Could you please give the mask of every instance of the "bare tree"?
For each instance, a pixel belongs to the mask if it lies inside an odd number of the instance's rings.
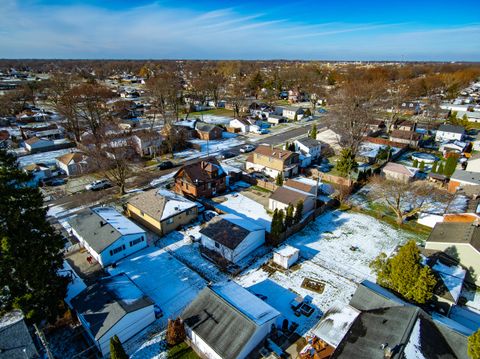
[[[355,156],[364,137],[368,132],[369,124],[374,117],[374,111],[383,92],[384,84],[380,82],[371,82],[363,80],[354,80],[346,83],[332,96],[331,101],[334,106],[330,112],[328,121],[330,127],[340,135],[340,141],[342,146],[350,148]]]
[[[439,190],[429,184],[422,181],[410,183],[411,182],[402,182],[389,180],[379,177],[372,178],[372,187],[369,195],[370,199],[384,203],[394,214],[396,218],[397,224],[401,225],[406,219],[415,215],[423,211],[431,210],[440,203],[448,204],[451,196],[449,194]]]

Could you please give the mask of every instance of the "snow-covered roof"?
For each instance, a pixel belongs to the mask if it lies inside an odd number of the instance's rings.
[[[181,196],[170,191],[160,189],[157,194],[164,197],[166,201],[164,206],[162,215],[160,220],[163,220],[185,211],[190,208],[197,207],[195,203]]]
[[[320,321],[313,330],[313,334],[333,347],[337,347],[346,335],[353,323],[360,313],[360,311],[349,305],[345,306],[342,302],[335,302],[328,310]]]
[[[116,300],[121,300],[127,304],[132,304],[144,297],[144,293],[125,275],[118,275],[116,276],[112,276],[109,281],[105,283],[106,288],[118,299]]]
[[[97,214],[106,222],[117,230],[120,234],[125,235],[140,233],[144,233],[143,229],[111,207],[98,207],[90,209]]]
[[[466,270],[459,266],[449,266],[444,264],[437,260],[437,262],[432,267],[433,270],[438,273],[448,291],[449,291],[455,303],[457,302],[461,294],[462,289],[464,280],[466,275]]]
[[[69,305],[71,300],[71,299],[75,297],[83,291],[87,287],[83,280],[77,274],[66,260],[63,261],[63,270],[59,274],[63,276],[67,276],[72,280],[68,285],[67,290],[67,294],[65,300]]]
[[[251,232],[256,231],[263,230],[264,228],[253,221],[247,220],[236,215],[232,214],[227,214],[220,216],[220,217],[230,222],[247,230]]]
[[[274,253],[281,255],[283,257],[290,257],[298,253],[299,253],[300,250],[299,249],[292,246],[286,245],[284,245],[278,248],[279,249],[274,250]]]
[[[212,290],[237,309],[249,318],[254,321],[257,325],[261,325],[280,315],[278,311],[256,296],[244,288],[232,281],[223,283],[212,286]]]
[[[420,319],[417,319],[411,333],[408,341],[405,347],[403,352],[405,359],[426,359],[422,352],[421,344],[420,339],[421,339],[420,332],[420,323],[421,323]]]

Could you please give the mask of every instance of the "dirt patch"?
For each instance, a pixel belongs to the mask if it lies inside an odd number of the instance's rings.
[[[324,283],[320,281],[309,278],[304,278],[304,279],[301,285],[302,288],[308,289],[317,293],[322,294],[325,288],[325,283]]]

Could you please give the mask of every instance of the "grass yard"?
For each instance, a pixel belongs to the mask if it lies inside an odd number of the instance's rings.
[[[194,116],[208,115],[212,115],[223,116],[233,117],[234,114],[232,110],[230,110],[222,108],[217,108],[219,109],[213,109],[204,111],[192,112],[189,115],[189,117]]]
[[[200,359],[200,358],[188,344],[184,342],[181,343],[173,347],[168,349],[167,358],[170,359]]]

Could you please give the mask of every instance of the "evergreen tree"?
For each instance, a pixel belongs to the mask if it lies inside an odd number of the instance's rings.
[[[129,357],[126,353],[117,335],[114,335],[110,340],[110,358],[113,359],[128,359]]]
[[[438,167],[437,173],[440,174],[442,174],[443,176],[444,172],[444,167],[443,160]]]
[[[290,146],[288,141],[286,141],[285,146],[285,150],[289,150],[289,148]]]
[[[447,159],[444,170],[444,174],[449,177],[450,176],[453,174],[456,168],[457,164],[457,157],[455,156],[451,156],[447,158]]]
[[[349,148],[344,148],[341,152],[340,157],[338,161],[336,166],[338,170],[343,177],[346,177],[350,175],[351,171],[355,169],[358,165],[356,161],[355,160],[355,155],[351,149]]]
[[[479,329],[468,338],[468,354],[470,358],[475,359],[480,359],[480,329]]]
[[[418,161],[419,160],[415,159],[413,161],[412,167],[417,168],[418,168]]]
[[[29,320],[36,322],[46,319],[50,321],[55,320],[61,308],[66,292],[68,281],[67,277],[58,275],[58,271],[62,268],[63,264],[62,250],[64,246],[64,242],[61,236],[57,233],[46,219],[46,211],[43,207],[43,198],[38,188],[29,187],[30,176],[19,169],[14,156],[0,149],[0,288],[4,288],[5,294],[2,298],[0,310],[8,311],[14,308],[21,309]]]
[[[295,210],[294,219],[294,223],[296,224],[300,222],[302,218],[303,214],[303,200],[302,202],[301,200],[297,202]]]
[[[310,134],[309,134],[312,139],[316,139],[317,135],[317,127],[315,123],[312,126],[312,128],[310,132]]]
[[[283,180],[283,175],[280,171],[276,177],[276,181],[275,182],[277,186],[282,186],[283,184],[284,178]]]
[[[278,238],[282,232],[282,231],[283,223],[282,225],[283,218],[280,218],[279,214],[277,209],[275,209],[273,215],[271,225],[271,234],[274,238]]]
[[[294,222],[294,206],[291,204],[290,203],[286,210],[285,221],[285,227],[287,228],[291,227]]]
[[[431,172],[434,173],[438,172],[437,171],[438,161],[435,161],[432,166]]]
[[[425,162],[423,161],[421,161],[419,166],[419,170],[422,171],[426,170],[425,169]]]
[[[285,230],[284,223],[285,213],[281,208],[278,212],[278,226],[280,230],[280,231],[282,234]]]
[[[436,284],[436,280],[430,268],[421,264],[421,259],[420,252],[414,240],[412,240],[403,245],[395,256],[389,258],[383,253],[376,258],[369,266],[377,273],[377,283],[384,287],[391,289],[398,293],[406,299],[419,304],[424,304],[433,298],[433,290]]]
[[[296,123],[298,121],[298,117],[297,113],[295,113],[294,120]]]

